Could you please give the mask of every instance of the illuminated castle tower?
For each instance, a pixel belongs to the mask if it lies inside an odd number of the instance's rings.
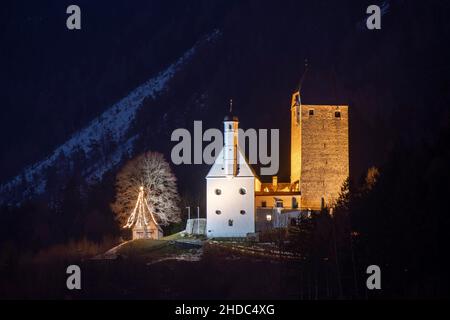
[[[304,210],[308,209],[317,210],[324,206],[330,206],[337,200],[342,185],[349,174],[348,108],[344,105],[307,105],[301,104],[301,97],[299,91],[292,95],[291,112],[291,184],[294,189],[301,191],[301,208]]]

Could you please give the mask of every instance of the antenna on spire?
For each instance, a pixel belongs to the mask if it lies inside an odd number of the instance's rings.
[[[304,63],[305,68],[299,83],[298,90],[298,92],[300,92],[304,81],[308,70],[308,60],[306,59],[305,58]]]
[[[230,104],[229,113],[232,114],[233,101],[234,100],[230,99]]]

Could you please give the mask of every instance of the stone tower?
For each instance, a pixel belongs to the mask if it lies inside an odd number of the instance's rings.
[[[342,185],[349,174],[349,152],[348,129],[348,105],[305,105],[300,103],[300,95],[297,91],[292,97],[291,110],[291,186],[301,192],[301,209],[319,210],[322,206],[330,206],[337,200]]]

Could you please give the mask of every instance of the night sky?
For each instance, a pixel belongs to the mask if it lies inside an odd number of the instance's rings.
[[[69,31],[65,26],[67,1],[11,1],[2,5],[1,16],[0,89],[0,181],[6,181],[19,173],[21,169],[43,158],[72,135],[137,86],[167,67],[204,36],[217,29],[223,34],[214,45],[203,48],[171,82],[168,88],[154,101],[146,101],[132,130],[140,135],[135,152],[151,149],[169,154],[173,143],[169,142],[171,130],[178,127],[192,128],[192,120],[204,120],[204,127],[220,127],[231,97],[233,102],[243,128],[281,128],[281,180],[289,180],[289,108],[290,100],[304,70],[304,60],[308,59],[309,69],[303,88],[303,102],[310,104],[348,104],[350,108],[350,156],[352,177],[357,180],[372,165],[381,165],[397,143],[413,146],[420,141],[431,139],[440,128],[448,124],[448,49],[444,46],[449,34],[449,26],[444,13],[448,5],[441,1],[389,1],[389,9],[382,19],[382,30],[370,31],[364,28],[365,10],[373,1],[216,1],[136,1],[131,5],[125,1],[77,1],[82,11],[82,31]],[[180,188],[188,188],[182,177],[202,177],[207,172],[208,166],[187,166],[175,169],[180,178]],[[203,181],[196,183],[196,190],[203,190]]]

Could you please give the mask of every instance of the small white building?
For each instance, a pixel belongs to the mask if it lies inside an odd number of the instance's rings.
[[[248,233],[255,233],[255,185],[256,177],[239,146],[238,137],[238,118],[230,114],[225,117],[224,122],[224,146],[210,170],[206,178],[207,182],[207,238],[230,237],[246,237]]]
[[[152,221],[147,225],[140,225],[136,224],[132,229],[132,238],[133,240],[138,239],[152,239],[157,240],[162,238],[163,236],[163,231],[161,227],[157,224]]]
[[[128,218],[126,225],[122,228],[132,228],[132,239],[153,239],[157,240],[163,237],[163,231],[161,227],[156,220],[147,202],[147,200],[144,194],[145,193],[143,185],[139,189],[138,199],[135,206],[132,212]]]

